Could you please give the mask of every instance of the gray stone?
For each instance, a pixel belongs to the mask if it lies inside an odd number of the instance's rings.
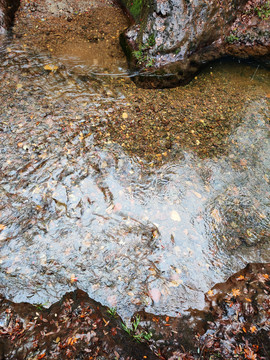
[[[121,42],[128,57],[131,69],[139,70],[139,74],[134,79],[137,84],[144,87],[168,87],[186,83],[191,80],[195,73],[207,63],[218,58],[229,55],[241,58],[249,58],[264,59],[267,64],[269,60],[270,52],[270,42],[269,38],[270,28],[267,4],[261,0],[226,0],[222,1],[214,0],[207,1],[201,0],[155,0],[151,2],[147,0],[141,6],[141,16],[135,17],[136,23],[122,35]],[[125,6],[130,7],[127,0]],[[261,13],[257,9],[262,9]]]

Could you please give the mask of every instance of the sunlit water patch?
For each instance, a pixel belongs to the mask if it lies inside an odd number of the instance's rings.
[[[1,89],[2,93],[1,118],[0,236],[1,244],[1,289],[4,294],[16,301],[29,301],[35,303],[50,303],[60,298],[63,293],[77,286],[88,292],[91,297],[111,306],[116,306],[120,315],[129,316],[135,310],[144,308],[152,312],[175,315],[190,307],[201,308],[204,304],[204,293],[215,283],[223,280],[249,262],[270,262],[269,245],[269,98],[252,95],[241,111],[241,122],[227,137],[226,154],[203,159],[183,144],[179,144],[177,152],[157,167],[135,154],[127,153],[120,144],[113,141],[95,142],[95,131],[104,131],[100,126],[114,109],[126,106],[126,100],[120,85],[109,78],[102,78],[77,72],[56,62],[54,71],[44,69],[53,60],[45,55],[33,55],[14,43],[1,56]]]

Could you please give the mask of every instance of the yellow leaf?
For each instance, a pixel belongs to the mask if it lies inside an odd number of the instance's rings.
[[[23,87],[22,84],[18,83],[16,87],[17,89],[18,90],[19,90]]]
[[[168,286],[171,287],[177,287],[182,284],[183,284],[183,280],[179,280],[181,279],[177,280],[173,280],[169,282]]]
[[[251,230],[248,229],[247,231],[247,235],[250,237],[253,235]]]
[[[70,280],[72,284],[73,283],[76,282],[78,280],[75,275],[76,274],[71,274]]]
[[[239,296],[240,294],[240,290],[238,289],[234,289],[236,288],[232,289],[232,293],[233,297]]]
[[[252,333],[257,332],[257,330],[256,325],[255,327],[254,325],[250,327],[251,334]]]
[[[4,224],[0,224],[0,230],[4,230],[6,227]]]
[[[172,210],[170,216],[173,221],[175,221],[180,222],[181,220],[180,216],[177,211],[173,210],[173,212]]]
[[[127,119],[128,117],[128,115],[125,111],[122,115],[123,120],[124,119]]]
[[[203,196],[201,194],[193,190],[192,191],[196,197],[200,198]]]
[[[219,214],[219,211],[216,209],[215,209],[211,212],[211,216],[215,219],[217,223],[220,223],[221,222],[221,218]]]
[[[44,66],[44,69],[47,70],[52,71],[56,71],[58,68],[58,66],[52,64],[48,64]]]
[[[207,294],[210,296],[213,296],[214,294],[213,290],[209,290]]]

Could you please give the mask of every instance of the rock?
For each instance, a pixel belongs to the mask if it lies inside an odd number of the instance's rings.
[[[263,59],[268,64],[270,57],[270,21],[268,5],[262,0],[226,0],[222,1],[186,0],[133,0],[123,0],[124,4],[133,16],[136,22],[121,37],[121,43],[126,53],[132,70],[139,70],[139,74],[133,78],[137,84],[143,87],[169,87],[184,84],[191,80],[196,72],[210,61],[228,55],[240,58],[250,58]]]
[[[18,0],[0,0],[0,34],[4,33],[12,26],[15,14],[19,6],[20,1]]]

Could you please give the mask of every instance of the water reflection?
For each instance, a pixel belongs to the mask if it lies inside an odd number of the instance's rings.
[[[48,72],[43,67],[54,60],[46,56],[32,54],[13,43],[2,56],[1,71],[1,88],[3,100],[1,107],[1,132],[0,223],[3,229],[0,233],[1,249],[1,289],[5,295],[17,301],[27,300],[36,303],[52,302],[77,285],[95,299],[118,308],[120,314],[127,317],[135,310],[143,308],[149,311],[174,315],[186,308],[203,306],[203,294],[215,283],[223,280],[248,262],[270,262],[270,254],[266,251],[269,246],[269,166],[269,102],[267,97],[258,97],[256,86],[238,115],[241,119],[237,127],[226,134],[226,154],[203,159],[185,143],[177,143],[177,151],[157,166],[133,152],[127,152],[120,144],[105,136],[108,130],[106,123],[111,113],[128,107],[124,87],[110,78],[101,79],[87,72],[78,74],[73,69],[58,64],[57,72]],[[98,130],[101,134],[97,143],[95,135]],[[264,84],[264,91],[269,91],[269,85]]]

